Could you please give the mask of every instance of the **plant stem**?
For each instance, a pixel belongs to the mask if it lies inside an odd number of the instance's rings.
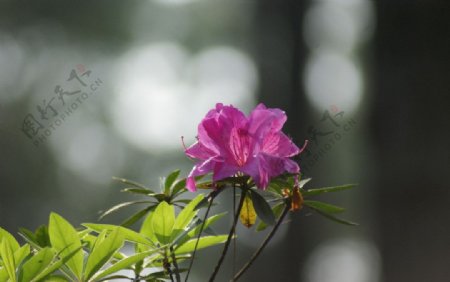
[[[172,263],[174,266],[175,270],[176,280],[177,282],[181,282],[181,279],[178,265],[176,259],[175,252],[174,254],[173,246],[171,246],[170,249],[172,261]]]
[[[278,229],[288,212],[290,208],[289,205],[286,205],[281,215],[273,228],[258,249],[253,255],[249,261],[240,269],[238,273],[234,276],[232,281],[237,281],[253,263],[256,259],[261,253],[272,238]]]
[[[214,197],[211,197],[206,211],[203,220],[201,227],[199,231],[194,249],[192,256],[187,273],[185,278],[185,282],[189,281],[188,280],[189,275],[193,265],[194,260],[199,242],[200,238],[204,228],[210,210],[214,199]]]
[[[236,247],[236,240],[233,240],[233,260],[232,269],[232,273],[235,273],[236,271],[236,258],[237,254]],[[233,184],[233,211],[237,210],[236,209],[236,186],[237,185]],[[236,237],[236,228],[235,228],[233,236]]]
[[[239,218],[240,212],[243,206],[244,201],[248,188],[246,182],[242,187],[242,191],[240,201],[238,207],[238,208],[235,214],[233,223],[229,233],[228,237],[221,255],[217,264],[209,280],[209,282],[215,281],[214,280],[220,269],[226,255],[232,238],[234,234],[238,218]]]

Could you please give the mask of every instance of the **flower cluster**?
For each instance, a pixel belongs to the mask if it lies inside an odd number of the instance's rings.
[[[286,114],[281,109],[267,108],[261,103],[252,111],[248,117],[238,109],[232,106],[228,106],[218,103],[215,108],[209,111],[198,127],[198,141],[185,150],[186,155],[198,161],[188,176],[187,187],[190,191],[195,191],[196,187],[194,177],[212,172],[214,182],[240,173],[251,176],[256,185],[260,189],[266,189],[271,179],[285,172],[296,174],[300,172],[299,165],[290,158],[300,153],[304,149],[299,149],[281,130],[287,119]]]

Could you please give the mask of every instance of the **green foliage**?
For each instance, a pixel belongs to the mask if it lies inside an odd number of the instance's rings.
[[[301,200],[306,199],[301,204],[325,218],[341,224],[350,225],[357,225],[356,223],[336,217],[334,214],[343,212],[346,210],[343,208],[319,201],[308,200],[309,197],[327,193],[338,192],[354,188],[357,185],[351,184],[330,187],[318,188],[305,190],[304,186],[311,181],[311,178],[303,179],[299,180],[296,186],[295,176],[286,174],[273,179],[269,185],[268,190],[272,197],[271,199],[267,199],[265,200],[267,204],[271,201],[276,203],[272,208],[272,214],[278,217],[282,210],[284,205],[290,205],[293,200],[294,189],[298,189],[301,195]],[[257,230],[258,231],[264,230],[267,226],[268,223],[259,215],[263,213],[260,211],[258,214],[263,221],[258,225]],[[266,209],[266,214],[269,214]]]
[[[21,236],[28,242],[22,247],[11,234],[0,228],[0,282],[59,281],[81,281],[86,282],[103,281],[118,278],[136,279],[144,269],[153,268],[155,275],[146,273],[145,280],[152,281],[161,275],[161,271],[157,270],[167,262],[171,265],[173,259],[181,261],[189,258],[190,253],[194,251],[195,240],[201,220],[197,217],[199,210],[195,208],[205,196],[199,195],[191,201],[176,216],[174,206],[164,201],[158,204],[153,212],[148,213],[139,232],[120,226],[109,224],[99,224],[87,223],[82,225],[86,228],[78,231],[63,217],[55,213],[50,215],[48,228],[43,225],[34,232],[21,228]],[[223,243],[227,237],[223,235],[201,237],[198,245],[198,249],[204,248]],[[126,241],[135,245],[136,253],[129,256],[124,255],[121,251]],[[129,269],[135,273],[134,278],[116,274],[124,269]],[[206,228],[223,215],[215,215],[205,220]]]
[[[186,179],[181,179],[177,180],[181,170],[175,170],[166,177],[161,179],[161,183],[160,192],[156,192],[143,184],[123,178],[118,178],[114,177],[113,179],[128,186],[120,191],[139,196],[144,196],[148,199],[120,203],[103,212],[100,217],[101,220],[108,215],[123,209],[124,208],[136,205],[145,205],[145,207],[141,209],[123,221],[121,225],[125,227],[130,227],[138,221],[146,216],[150,212],[154,210],[159,203],[166,202],[173,205],[182,206],[189,203],[190,199],[178,199],[178,197],[187,191],[186,186]]]
[[[269,225],[274,225],[276,220],[275,216],[268,202],[257,192],[253,190],[252,190],[250,194],[256,213],[260,219],[264,222]]]
[[[324,193],[337,192],[354,188],[357,185],[353,184],[348,184],[346,185],[337,186],[331,187],[327,187],[314,189],[304,190],[302,192],[303,196],[314,196],[319,195]]]
[[[137,205],[145,206],[127,218],[121,225],[89,223],[82,224],[81,228],[77,229],[61,216],[55,213],[50,214],[48,226],[42,225],[33,232],[27,229],[21,228],[19,234],[26,242],[22,245],[8,232],[0,227],[0,282],[76,281],[81,282],[97,282],[118,279],[126,279],[136,281],[166,281],[175,277],[179,281],[181,273],[188,269],[178,268],[178,263],[191,259],[196,250],[221,244],[226,242],[226,247],[234,235],[216,235],[212,232],[202,236],[202,231],[210,231],[210,226],[222,217],[224,213],[207,217],[208,211],[203,219],[199,217],[200,210],[207,206],[209,210],[215,198],[227,187],[231,186],[246,191],[242,209],[238,212],[242,220],[249,228],[259,219],[256,230],[260,231],[271,225],[278,228],[289,208],[293,211],[305,207],[326,218],[342,224],[357,225],[352,222],[338,218],[336,214],[344,212],[344,208],[308,198],[325,193],[343,191],[355,186],[347,185],[305,190],[304,187],[311,179],[297,181],[295,175],[286,174],[273,179],[266,191],[257,190],[249,176],[237,176],[224,179],[214,183],[210,180],[198,182],[199,188],[213,188],[207,196],[201,194],[192,199],[178,197],[186,191],[186,179],[178,179],[180,171],[176,170],[161,180],[160,193],[139,183],[121,178],[115,179],[128,186],[121,191],[144,197],[144,199],[118,204],[103,213],[102,217],[127,207]],[[126,255],[122,252],[125,245],[134,245],[134,253]],[[131,270],[134,275],[128,276],[117,273],[123,270]],[[130,227],[142,219],[141,226],[135,230]]]
[[[50,214],[49,227],[49,231],[50,241],[52,246],[56,251],[60,252],[63,257],[73,252],[77,249],[79,250],[72,258],[67,261],[66,265],[78,280],[80,280],[82,275],[83,265],[83,254],[81,250],[81,241],[74,227],[62,217],[55,213]]]

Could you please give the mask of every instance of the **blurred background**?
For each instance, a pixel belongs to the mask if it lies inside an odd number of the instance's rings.
[[[337,225],[305,210],[293,215],[242,281],[372,282],[393,281],[450,281],[450,178],[446,176],[450,167],[450,51],[450,9],[438,1],[371,1],[367,0],[281,1],[158,0],[144,1],[0,1],[0,226],[12,232],[21,227],[33,229],[46,222],[51,211],[58,212],[75,224],[97,221],[99,211],[131,198],[118,192],[122,186],[112,181],[112,176],[120,176],[158,188],[160,177],[179,167],[186,176],[193,164],[184,156],[181,135],[188,145],[195,140],[196,126],[206,112],[218,102],[237,106],[247,113],[260,102],[284,109],[289,117],[285,130],[298,145],[310,139],[309,148],[299,159],[304,175],[313,178],[309,188],[358,182],[358,189],[322,198],[348,208],[345,217],[361,224],[357,228]],[[229,260],[221,272],[219,281],[228,281],[235,265],[242,265],[265,235],[240,227],[236,261]],[[192,281],[206,281],[221,247],[201,252],[194,267]],[[104,221],[117,223],[131,213],[120,213]],[[219,201],[231,208],[232,194],[224,194]],[[223,233],[232,219],[226,218],[217,229]]]

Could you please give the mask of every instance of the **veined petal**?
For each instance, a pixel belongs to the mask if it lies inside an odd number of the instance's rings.
[[[195,143],[185,150],[185,154],[190,157],[202,160],[206,160],[218,154],[199,142],[197,142]]]
[[[301,151],[284,133],[280,132],[270,132],[264,138],[262,147],[261,151],[265,153],[279,157],[291,157],[296,155]]]

